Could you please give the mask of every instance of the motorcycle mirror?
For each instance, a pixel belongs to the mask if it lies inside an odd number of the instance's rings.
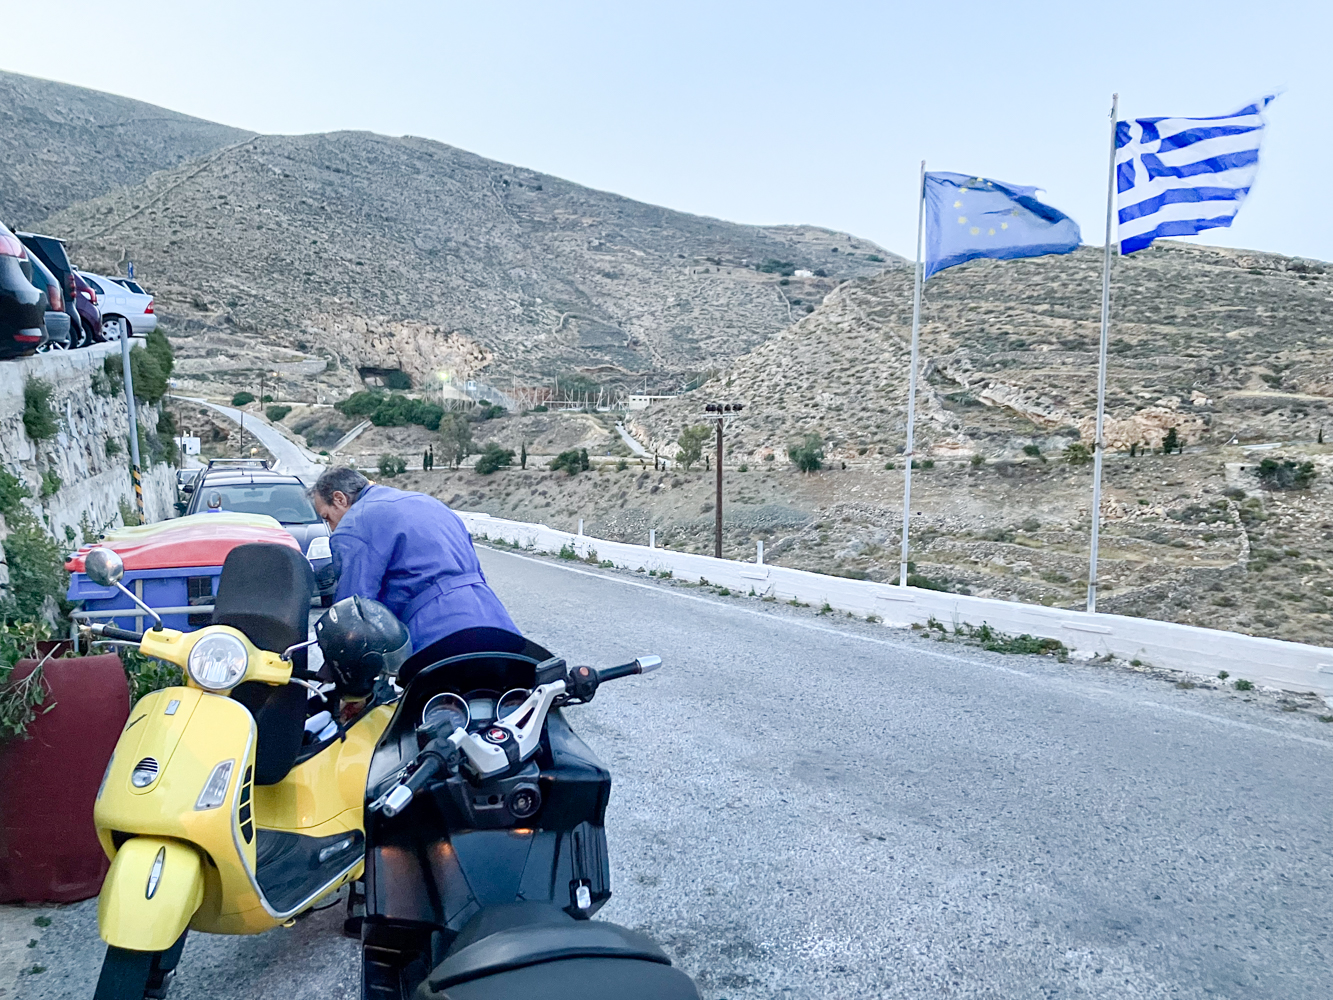
[[[639,674],[645,674],[660,668],[663,662],[661,657],[656,655],[649,655],[636,658],[635,662],[638,667]]]
[[[124,576],[124,563],[120,556],[111,549],[103,547],[94,547],[85,557],[85,573],[96,584],[103,587],[115,586]]]

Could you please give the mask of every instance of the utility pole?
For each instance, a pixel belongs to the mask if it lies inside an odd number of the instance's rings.
[[[145,520],[145,513],[142,490],[141,473],[141,460],[139,444],[139,431],[130,357],[129,333],[126,323],[120,322],[120,339],[123,379],[128,411],[132,465],[131,472],[137,512],[141,523]]]
[[[745,405],[741,403],[710,403],[705,406],[706,418],[712,420],[716,425],[716,490],[715,513],[715,558],[722,559],[723,515],[723,429],[728,414],[739,413]]]

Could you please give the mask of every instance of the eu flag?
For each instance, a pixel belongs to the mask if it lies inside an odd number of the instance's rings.
[[[977,258],[1007,259],[1073,252],[1082,242],[1079,227],[1071,218],[1034,197],[1038,189],[955,173],[929,171],[925,176],[926,230],[925,278],[943,269]]]

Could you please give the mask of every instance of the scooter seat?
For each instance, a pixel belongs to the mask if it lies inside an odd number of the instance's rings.
[[[460,934],[452,950],[419,987],[415,1000],[459,1000],[472,997],[539,996],[544,998],[577,997],[583,1000],[625,997],[631,983],[640,998],[698,998],[689,977],[671,968],[668,956],[648,937],[604,921],[578,921],[555,907],[542,904],[516,904],[484,910]],[[658,982],[663,990],[645,990],[642,986]]]

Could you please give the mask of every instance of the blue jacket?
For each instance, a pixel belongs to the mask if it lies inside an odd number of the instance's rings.
[[[460,518],[436,498],[372,483],[363,490],[330,537],[334,569],[339,573],[336,600],[357,594],[384,603],[409,629],[414,651],[465,628],[484,626],[519,631],[484,578],[470,535]]]

